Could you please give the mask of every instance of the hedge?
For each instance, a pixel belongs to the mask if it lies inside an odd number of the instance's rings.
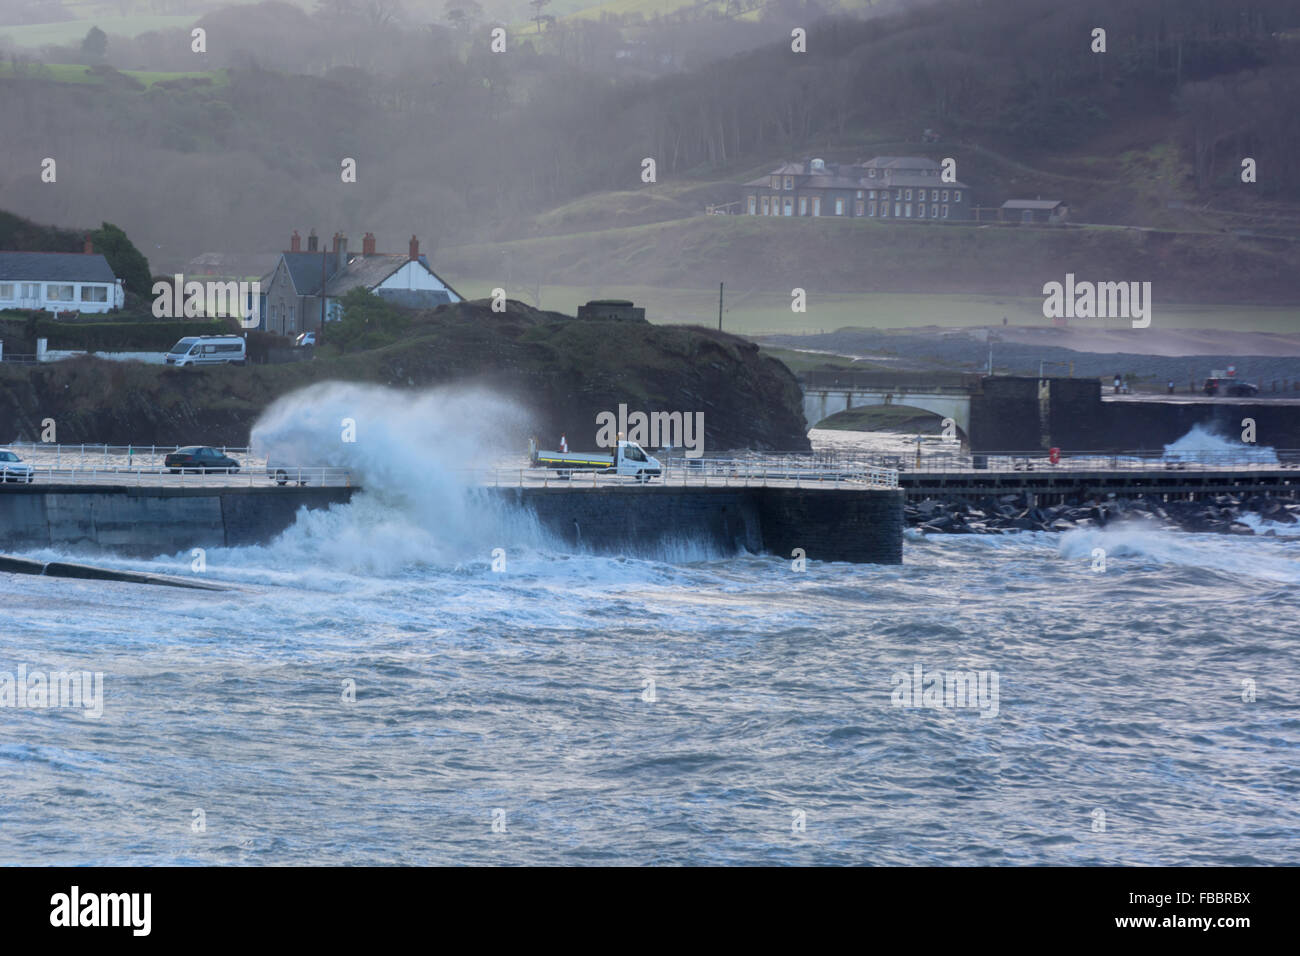
[[[168,321],[125,323],[121,322],[64,324],[53,320],[38,320],[35,324],[35,338],[47,338],[49,349],[100,351],[168,351],[181,337],[190,336],[230,334],[239,330],[236,321],[218,320],[184,322]]]

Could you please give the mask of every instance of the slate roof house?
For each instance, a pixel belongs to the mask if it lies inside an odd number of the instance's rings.
[[[1061,200],[1036,200],[1009,200],[1003,203],[999,210],[999,221],[1034,223],[1064,223],[1068,217],[1069,205]]]
[[[116,277],[104,256],[94,253],[92,244],[87,240],[82,253],[22,252],[0,252],[0,309],[41,309],[55,313],[68,312],[105,313],[125,305],[125,293],[122,280]]]
[[[365,233],[361,254],[349,253],[346,235],[335,233],[330,251],[320,250],[314,230],[308,237],[307,250],[302,249],[301,237],[295,229],[291,239],[290,250],[282,252],[273,271],[261,281],[264,298],[262,316],[265,330],[282,335],[294,335],[299,332],[318,328],[322,321],[337,321],[341,316],[340,299],[353,288],[362,287],[399,305],[420,308],[464,301],[457,292],[433,272],[426,257],[420,253],[418,239],[412,235],[407,254],[381,254],[376,251],[376,239],[372,233]]]
[[[970,187],[961,182],[942,182],[940,165],[929,158],[880,156],[859,164],[830,164],[819,158],[802,163],[785,163],[765,176],[746,183],[742,211],[751,215],[778,216],[830,216],[886,219],[945,220],[970,218]]]

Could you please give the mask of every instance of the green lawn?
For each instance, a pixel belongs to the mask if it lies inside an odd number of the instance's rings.
[[[805,314],[792,313],[788,294],[765,292],[730,291],[724,294],[723,330],[749,335],[831,331],[846,327],[903,328],[1001,325],[1004,315],[1012,325],[1050,325],[1042,315],[1042,298],[882,293],[810,295]],[[718,289],[666,289],[630,285],[546,286],[542,288],[541,307],[573,315],[579,305],[596,298],[625,298],[646,309],[652,323],[718,325]],[[1245,305],[1206,306],[1157,304],[1152,324],[1164,328],[1213,329],[1294,333],[1300,326],[1300,316],[1295,308]],[[486,298],[499,280],[482,281],[451,275],[447,277],[468,298]],[[507,295],[533,304],[530,289],[507,290]],[[1123,328],[1128,320],[1109,320],[1107,328]]]
[[[61,45],[78,44],[92,27],[97,26],[107,34],[134,37],[149,31],[188,27],[198,19],[195,15],[164,16],[156,15],[141,15],[125,17],[100,17],[95,19],[73,20],[55,23],[0,27],[0,37],[7,38],[16,46],[36,49],[48,45]]]
[[[185,78],[206,78],[212,80],[214,86],[226,85],[229,76],[225,70],[190,72],[173,72],[125,70],[120,72],[135,79],[148,87],[160,82]],[[88,67],[78,64],[43,64],[39,69],[39,75],[52,81],[69,83],[102,84],[104,77],[90,73]],[[0,77],[13,74],[12,64],[0,62]]]

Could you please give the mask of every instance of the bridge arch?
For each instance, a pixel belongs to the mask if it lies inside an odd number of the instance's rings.
[[[929,411],[943,418],[951,418],[962,436],[968,439],[970,428],[970,395],[962,394],[853,387],[811,387],[804,385],[803,390],[803,407],[806,426],[809,430],[833,415],[853,408],[884,405],[895,405]]]

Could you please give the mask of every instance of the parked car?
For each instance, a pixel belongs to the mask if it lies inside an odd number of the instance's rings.
[[[316,346],[316,332],[312,331],[305,331],[297,335],[294,341],[294,346],[299,347]]]
[[[308,478],[302,473],[308,470],[298,466],[274,461],[268,459],[266,470],[267,477],[273,479],[277,485],[283,486],[291,480],[295,481],[298,485],[303,486],[307,484]]]
[[[241,467],[237,461],[209,446],[185,446],[165,456],[164,466],[174,473],[203,473],[214,472],[237,473]]]
[[[1213,396],[1220,393],[1236,397],[1250,397],[1256,395],[1259,391],[1258,386],[1251,383],[1230,379],[1213,377],[1206,379],[1204,389],[1206,396]]]
[[[23,461],[16,453],[7,449],[0,449],[0,481],[7,482],[11,481],[31,483],[34,479],[34,469],[32,465]]]
[[[165,356],[165,365],[180,367],[196,365],[232,364],[243,365],[246,360],[246,344],[244,339],[237,335],[218,335],[214,336],[191,336],[180,339]]]

